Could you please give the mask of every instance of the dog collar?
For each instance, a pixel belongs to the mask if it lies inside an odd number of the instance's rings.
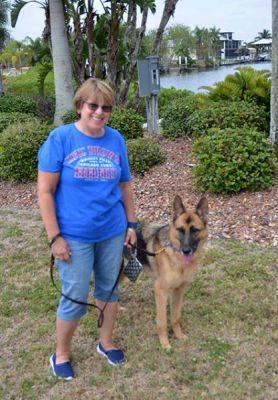
[[[168,245],[168,247],[170,247],[173,251],[178,252],[182,252],[177,248],[170,242]]]

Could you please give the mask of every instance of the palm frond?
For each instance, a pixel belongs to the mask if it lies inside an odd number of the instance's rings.
[[[212,92],[215,88],[211,86],[204,85],[197,88],[199,89],[197,90],[202,89],[209,91],[207,92]]]
[[[11,26],[14,28],[16,25],[18,17],[20,13],[20,12],[25,5],[29,3],[37,3],[41,8],[46,9],[48,6],[48,1],[46,0],[40,0],[42,1],[36,0],[30,0],[26,1],[22,0],[15,0],[11,8]]]
[[[22,8],[27,4],[28,4],[28,1],[20,0],[15,0],[15,1],[12,6],[11,11],[11,26],[14,28],[16,25],[19,14]]]

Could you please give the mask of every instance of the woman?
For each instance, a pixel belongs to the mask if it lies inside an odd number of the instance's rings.
[[[81,85],[74,97],[74,103],[79,119],[76,123],[61,126],[53,130],[39,152],[38,195],[40,210],[62,285],[62,292],[69,297],[83,302],[87,300],[91,274],[94,274],[94,295],[98,308],[103,309],[104,304],[108,301],[104,314],[103,324],[100,328],[97,351],[107,359],[110,364],[115,365],[122,364],[125,360],[124,353],[115,347],[112,337],[117,311],[119,292],[118,286],[110,295],[118,275],[124,243],[128,245],[136,243],[136,222],[130,173],[125,143],[120,133],[106,125],[115,102],[114,94],[110,86],[100,80],[90,78]],[[72,338],[81,317],[86,314],[86,307],[75,303],[62,296],[59,302],[56,321],[57,341],[56,352],[51,355],[50,362],[54,375],[70,381],[74,376],[74,372],[70,362],[70,351]]]

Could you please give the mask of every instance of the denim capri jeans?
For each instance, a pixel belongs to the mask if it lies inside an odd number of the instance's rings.
[[[70,249],[71,255],[71,259],[69,263],[56,259],[55,264],[58,269],[61,283],[61,290],[65,295],[82,302],[86,302],[89,294],[91,277],[94,277],[94,289],[93,294],[96,299],[105,302],[116,302],[119,298],[119,289],[117,285],[111,296],[111,291],[115,283],[118,276],[121,263],[125,235],[125,231],[115,236],[106,240],[96,243],[87,243],[66,239]],[[57,316],[63,320],[79,320],[87,311],[87,306],[74,303],[61,295],[57,311]]]

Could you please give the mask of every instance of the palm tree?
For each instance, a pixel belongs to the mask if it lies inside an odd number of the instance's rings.
[[[38,38],[34,39],[28,36],[23,41],[26,47],[26,51],[27,51],[29,55],[30,63],[33,66],[39,63],[47,62],[51,62],[51,55],[49,47],[45,45],[45,44],[41,38]]]
[[[9,35],[8,31],[6,27],[8,20],[8,12],[9,4],[8,0],[2,0],[0,4],[0,53],[2,53],[4,46],[5,41],[8,37]],[[4,91],[2,77],[2,66],[1,64],[0,73],[0,94],[3,94]]]
[[[21,9],[26,5],[30,3],[35,3],[37,4],[44,10],[45,14],[45,26],[43,31],[42,34],[44,41],[50,45],[50,26],[49,5],[49,1],[47,0],[15,0],[12,5],[11,10],[11,26],[14,28],[16,25]]]
[[[278,157],[278,0],[272,0],[272,61],[272,74],[271,97],[271,111],[270,134],[270,138],[273,145],[274,145],[277,157]]]
[[[5,41],[9,36],[8,30],[7,29],[8,17],[9,1],[7,0],[1,0],[0,5],[0,51],[3,50],[4,43]]]
[[[208,33],[209,49],[209,55],[213,60],[214,65],[215,67],[217,56],[218,56],[221,49],[220,33],[220,29],[217,29],[214,25],[214,27],[209,29]]]
[[[124,82],[124,86],[129,86],[130,76],[132,76],[136,66],[136,60],[139,49],[139,45],[145,33],[148,10],[155,11],[155,4],[154,0],[125,0],[121,2],[114,0],[109,0],[103,4],[104,6],[104,18],[106,19],[107,41],[107,51],[106,55],[107,73],[107,79],[117,94],[118,99],[125,97],[125,90],[121,91],[123,80],[122,72],[125,66],[120,64],[123,59],[123,55],[129,62],[128,67],[129,73],[128,71],[129,78]],[[140,28],[136,31],[136,6],[138,5],[142,14],[141,24]],[[128,18],[128,23],[123,25],[124,14],[127,12]],[[173,1],[177,2],[179,0],[166,0],[166,4]],[[123,36],[123,40],[121,40],[121,36]]]
[[[147,18],[149,10],[154,13],[156,9],[154,0],[148,0],[143,2],[141,6],[140,10],[142,14],[141,20],[141,24],[139,28],[137,28],[137,3],[139,4],[138,0],[133,0],[129,2],[128,9],[128,17],[125,25],[124,26],[124,43],[126,44],[125,53],[125,58],[127,62],[125,61],[126,66],[124,72],[124,76],[122,81],[124,81],[124,85],[121,85],[121,89],[117,98],[120,103],[124,103],[127,99],[128,94],[128,90],[134,74],[136,68],[138,56],[142,41],[145,35]]]
[[[205,28],[199,28],[197,25],[194,30],[194,33],[196,45],[196,53],[197,59],[203,59],[206,57],[206,53],[208,45],[208,30]]]
[[[49,0],[50,17],[51,25],[51,35],[53,58],[55,89],[56,105],[55,110],[54,123],[58,125],[62,123],[62,117],[66,112],[72,108],[73,91],[72,76],[72,62],[70,54],[65,21],[64,9],[62,0]]]
[[[262,32],[258,32],[258,36],[255,39],[256,41],[262,39],[270,39],[272,36],[270,31],[265,29],[264,28]]]
[[[208,97],[213,100],[227,99],[232,100],[253,100],[259,104],[263,105],[267,108],[269,108],[270,92],[270,85],[271,87],[270,78],[271,74],[269,70],[256,70],[250,67],[239,67],[235,73],[227,75],[224,81],[216,83],[215,87],[203,86],[201,88],[208,90]]]

